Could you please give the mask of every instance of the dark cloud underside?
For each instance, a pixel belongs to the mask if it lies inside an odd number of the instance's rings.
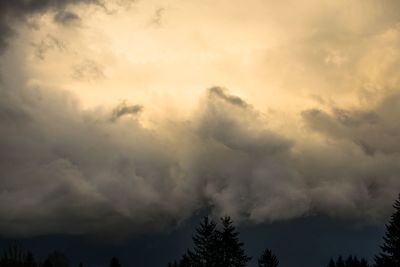
[[[354,110],[336,112],[331,115],[317,110],[304,112],[305,121],[317,133],[325,135],[333,141],[324,144],[303,146],[269,129],[263,118],[243,100],[218,87],[211,88],[199,114],[193,117],[189,124],[176,122],[172,125],[149,129],[143,128],[137,119],[127,116],[125,120],[116,119],[141,112],[141,107],[124,102],[111,111],[80,111],[74,98],[68,94],[56,91],[12,89],[1,86],[0,151],[1,177],[0,214],[3,219],[0,225],[0,233],[5,234],[31,235],[47,233],[112,234],[123,235],[140,231],[161,230],[189,217],[199,209],[209,206],[214,214],[229,214],[239,220],[248,220],[259,223],[293,218],[315,213],[333,216],[380,220],[387,215],[392,199],[400,188],[398,176],[400,169],[396,140],[399,128],[392,124],[398,104],[397,97],[391,97],[373,110],[364,111]],[[388,136],[381,140],[375,137],[382,135]],[[369,146],[372,153],[366,151],[364,146]]]
[[[7,41],[13,34],[13,24],[20,20],[24,20],[28,16],[52,10],[58,12],[54,20],[65,23],[78,18],[75,14],[64,10],[68,5],[84,3],[85,4],[101,4],[102,0],[5,0],[0,2],[0,53],[6,48]]]

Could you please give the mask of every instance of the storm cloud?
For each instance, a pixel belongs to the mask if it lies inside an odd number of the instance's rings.
[[[7,47],[7,41],[14,33],[13,24],[24,20],[29,16],[42,13],[49,11],[58,11],[55,17],[55,21],[66,24],[78,19],[77,15],[64,9],[69,5],[78,4],[94,4],[101,5],[103,0],[45,0],[41,1],[29,0],[6,0],[0,2],[0,53]]]
[[[216,215],[229,214],[237,219],[260,223],[293,218],[317,213],[335,216],[380,220],[387,215],[388,206],[400,188],[398,176],[400,169],[398,147],[394,145],[400,129],[389,122],[394,120],[391,109],[397,110],[399,97],[386,100],[372,111],[343,111],[330,114],[315,110],[305,111],[303,115],[313,134],[319,134],[332,140],[321,144],[297,144],[301,140],[291,140],[270,129],[265,118],[242,99],[229,94],[226,89],[215,87],[209,89],[198,113],[185,122],[175,121],[153,128],[144,128],[139,120],[132,118],[110,121],[109,116],[115,117],[140,111],[139,106],[120,105],[113,109],[80,110],[78,101],[67,92],[10,88],[3,84],[1,88],[0,144],[1,172],[0,214],[3,219],[0,228],[2,234],[31,235],[49,233],[93,234],[125,236],[139,231],[162,230],[186,219],[201,209],[208,208]],[[391,138],[377,139],[380,134],[386,134]]]
[[[355,14],[338,11],[359,10],[357,4],[340,1],[322,7],[312,1],[291,10],[269,2],[270,16],[259,13],[266,1],[252,1],[256,20],[267,17],[277,23],[276,32],[270,29],[278,41],[261,38],[249,15],[239,8],[225,17],[217,11],[226,5],[216,7],[210,21],[197,14],[210,11],[202,3],[188,2],[181,9],[168,6],[168,18],[162,18],[162,27],[147,27],[149,18],[154,17],[154,6],[141,6],[134,12],[140,18],[131,25],[132,14],[124,13],[121,20],[93,13],[86,25],[84,11],[72,9],[79,4],[103,5],[96,0],[54,1],[0,1],[0,46],[4,49],[18,23],[35,14],[49,14],[42,21],[43,30],[21,29],[29,37],[16,40],[0,58],[9,64],[1,64],[0,108],[0,235],[27,236],[58,233],[123,238],[137,233],[168,230],[205,209],[215,216],[230,215],[238,222],[267,223],[314,215],[321,215],[367,223],[383,222],[390,213],[391,204],[400,190],[400,137],[399,54],[400,33],[397,1],[387,1],[377,4],[367,1],[356,23],[344,23]],[[227,30],[225,20],[237,25],[230,14],[247,17],[250,24],[236,29],[242,33],[250,32],[248,38]],[[84,27],[64,27],[79,21]],[[308,5],[315,5],[318,15],[313,14]],[[163,8],[159,8],[155,19],[161,19]],[[192,87],[201,88],[201,94],[192,93]],[[186,24],[187,14],[195,22]],[[263,46],[267,41],[273,43],[267,49]],[[205,32],[200,25],[209,23]],[[139,10],[148,10],[141,18]],[[228,83],[227,87],[210,85]],[[264,84],[264,76],[272,81]],[[136,27],[134,36],[130,27]]]

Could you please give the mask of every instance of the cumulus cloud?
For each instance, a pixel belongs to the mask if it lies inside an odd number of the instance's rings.
[[[335,107],[329,112],[317,109],[305,110],[302,115],[306,124],[311,131],[318,136],[323,137],[323,145],[319,147],[310,147],[300,160],[302,168],[307,178],[316,181],[319,185],[311,190],[321,196],[319,205],[337,205],[343,200],[343,210],[332,209],[332,213],[350,212],[354,206],[354,214],[363,214],[370,218],[377,220],[384,215],[387,196],[394,196],[399,192],[400,183],[398,178],[400,153],[398,134],[400,129],[397,119],[400,100],[398,93],[388,95],[374,107],[367,108],[340,109]],[[337,198],[325,199],[336,195]],[[309,163],[315,161],[314,166]]]
[[[160,220],[167,222],[184,218],[197,197],[189,198],[191,188],[184,188],[186,184],[180,182],[180,167],[169,144],[163,140],[162,135],[143,128],[135,120],[110,123],[108,118],[113,112],[81,112],[74,98],[67,94],[41,90],[19,90],[15,88],[9,89],[2,86],[1,91],[1,174],[1,193],[2,205],[0,213],[6,218],[0,225],[2,234],[23,234],[60,232],[75,233],[105,233],[119,229],[115,232],[130,232],[150,226],[157,228]]]
[[[334,111],[330,114],[314,110],[304,112],[304,117],[313,134],[321,134],[332,141],[322,143],[296,144],[301,140],[291,140],[270,129],[264,117],[241,98],[229,94],[227,90],[217,87],[209,89],[198,114],[192,116],[190,122],[175,121],[152,128],[144,128],[137,119],[116,120],[120,117],[141,112],[141,107],[123,102],[113,109],[81,110],[76,99],[69,94],[58,90],[8,88],[4,83],[0,91],[0,148],[1,168],[0,215],[4,218],[0,225],[0,234],[31,235],[49,233],[63,233],[126,236],[135,232],[161,230],[178,223],[202,208],[210,208],[215,215],[229,214],[239,220],[247,220],[257,223],[294,218],[316,213],[334,216],[380,220],[386,216],[392,199],[400,188],[398,176],[400,160],[396,140],[399,129],[392,124],[399,99],[392,97],[372,111]],[[365,151],[366,144],[376,153]],[[377,139],[382,134],[392,138]]]
[[[60,88],[72,87],[80,82],[103,81],[113,74],[112,64],[119,59],[109,49],[95,49],[97,57],[84,54],[89,52],[77,46],[68,46],[68,55],[63,41],[44,32],[45,38],[33,43],[34,53],[44,65],[48,51],[61,52],[54,57],[59,64],[60,58],[71,57],[73,84],[58,84],[58,75],[53,83],[44,82],[58,64],[26,71],[41,72],[43,76],[20,72],[26,56],[17,49],[6,55],[10,64],[2,69],[5,73],[0,88],[0,217],[0,235],[32,235],[58,233],[99,235],[125,237],[137,232],[163,230],[188,218],[201,209],[209,209],[216,216],[229,214],[239,221],[263,223],[317,214],[372,222],[381,221],[390,213],[390,206],[400,189],[400,126],[398,120],[400,113],[399,79],[397,73],[400,55],[397,48],[400,40],[397,12],[385,12],[396,10],[397,2],[386,0],[375,14],[369,8],[373,6],[369,0],[365,6],[367,13],[350,23],[353,14],[338,11],[355,10],[353,4],[349,7],[341,1],[329,4],[329,8],[316,8],[322,15],[309,14],[309,5],[301,5],[282,13],[280,4],[272,5],[271,17],[287,28],[299,25],[308,29],[316,27],[306,35],[303,28],[294,28],[291,40],[301,40],[294,45],[272,47],[268,52],[268,62],[275,70],[267,70],[292,88],[317,87],[313,92],[318,105],[296,110],[296,118],[282,116],[280,111],[268,113],[259,107],[265,96],[257,91],[258,105],[219,86],[208,88],[191,113],[176,117],[166,108],[163,115],[143,118],[159,101],[124,101],[114,106],[83,108],[76,97]],[[56,22],[66,25],[78,19],[69,9],[69,4],[100,2],[87,0],[76,1],[1,1],[0,43],[4,45],[15,20],[50,10]],[[169,76],[165,69],[151,68],[152,62],[146,62],[126,73],[140,81],[140,68],[149,68],[149,73],[163,73],[150,79],[169,77],[174,83],[187,74],[180,67],[177,76]],[[325,92],[332,90],[344,91],[353,85],[362,100],[354,106],[344,105]],[[79,35],[66,27],[58,27],[66,34]],[[122,79],[116,86],[123,87],[131,82]],[[100,61],[103,56],[112,59],[110,65]],[[218,55],[234,53],[220,48]],[[283,124],[292,131],[283,130],[276,126]],[[220,63],[215,69],[224,69],[228,65]],[[291,11],[300,12],[301,16],[291,16]],[[156,19],[162,17],[162,9],[156,13]],[[196,66],[194,71],[199,72],[205,68]],[[240,76],[236,71],[226,77]],[[127,50],[121,45],[117,53]],[[176,66],[172,60],[167,69]],[[209,45],[204,39],[204,50]],[[198,75],[187,75],[191,79]]]

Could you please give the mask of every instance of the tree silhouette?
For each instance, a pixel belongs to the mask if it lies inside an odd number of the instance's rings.
[[[55,251],[48,255],[48,256],[45,262],[46,267],[52,266],[53,267],[69,267],[69,263],[68,259],[63,253],[56,251]]]
[[[328,267],[336,267],[336,265],[335,261],[331,258],[327,266]]]
[[[190,267],[192,266],[192,262],[190,258],[186,252],[182,257],[179,263],[179,267]]]
[[[347,267],[369,267],[369,265],[366,259],[363,258],[359,259],[355,256],[350,255],[344,261],[342,256],[339,256],[336,260],[336,262],[332,259],[331,258],[327,266],[328,267],[340,267],[338,266]]]
[[[114,256],[114,258],[113,256],[110,262],[110,267],[121,267],[121,265],[118,259]]]
[[[345,267],[345,264],[343,259],[342,256],[339,256],[337,260],[336,261],[336,267]]]
[[[211,267],[216,266],[217,262],[216,248],[217,244],[216,227],[216,223],[211,220],[207,217],[204,217],[199,226],[196,230],[196,234],[192,237],[194,244],[193,251],[188,250],[187,254],[188,260],[189,258],[188,264],[190,261],[190,266],[199,267]]]
[[[37,265],[34,259],[33,255],[30,251],[26,252],[16,243],[12,243],[8,248],[4,250],[3,254],[0,258],[0,267],[37,267]]]
[[[13,243],[5,250],[4,251],[3,255],[1,258],[1,265],[4,266],[22,266],[24,261],[24,253],[22,249],[17,243]]]
[[[230,217],[226,216],[221,218],[222,230],[217,232],[218,238],[218,265],[222,267],[244,267],[251,258],[247,256],[243,248],[243,243],[239,241],[239,232],[237,232]]]
[[[369,267],[370,265],[368,263],[366,259],[362,258],[360,261],[360,267]]]
[[[32,252],[28,251],[25,257],[25,266],[28,267],[37,267],[37,264],[36,263],[33,255]]]
[[[273,254],[271,250],[267,249],[265,249],[262,254],[258,260],[258,266],[261,267],[276,267],[279,265],[279,261],[276,255]]]
[[[382,252],[381,250],[380,254],[375,257],[375,267],[396,267],[400,266],[400,194],[398,198],[395,202],[393,206],[395,210],[390,219],[388,224],[386,224],[386,230],[384,238],[383,236],[384,243],[381,247]]]
[[[174,262],[169,262],[167,266],[170,267],[178,267],[178,265],[176,261],[172,261]]]
[[[43,264],[42,266],[45,267],[56,267],[54,266],[53,265],[49,259],[46,259]]]
[[[350,266],[354,266],[358,263],[358,259],[356,258],[352,258],[354,257],[350,255],[347,259],[346,258],[345,265],[346,267]]]

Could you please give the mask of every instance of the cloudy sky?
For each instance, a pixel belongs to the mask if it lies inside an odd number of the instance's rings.
[[[2,0],[0,6],[0,234],[5,238],[33,238],[48,235],[92,236],[104,240],[127,240],[144,233],[164,233],[186,227],[188,222],[205,211],[216,217],[228,214],[244,228],[283,224],[314,217],[329,218],[322,221],[346,221],[349,226],[366,227],[383,224],[391,213],[391,204],[400,191],[400,48],[400,3],[396,0],[301,0],[274,1],[268,0],[187,0]]]

